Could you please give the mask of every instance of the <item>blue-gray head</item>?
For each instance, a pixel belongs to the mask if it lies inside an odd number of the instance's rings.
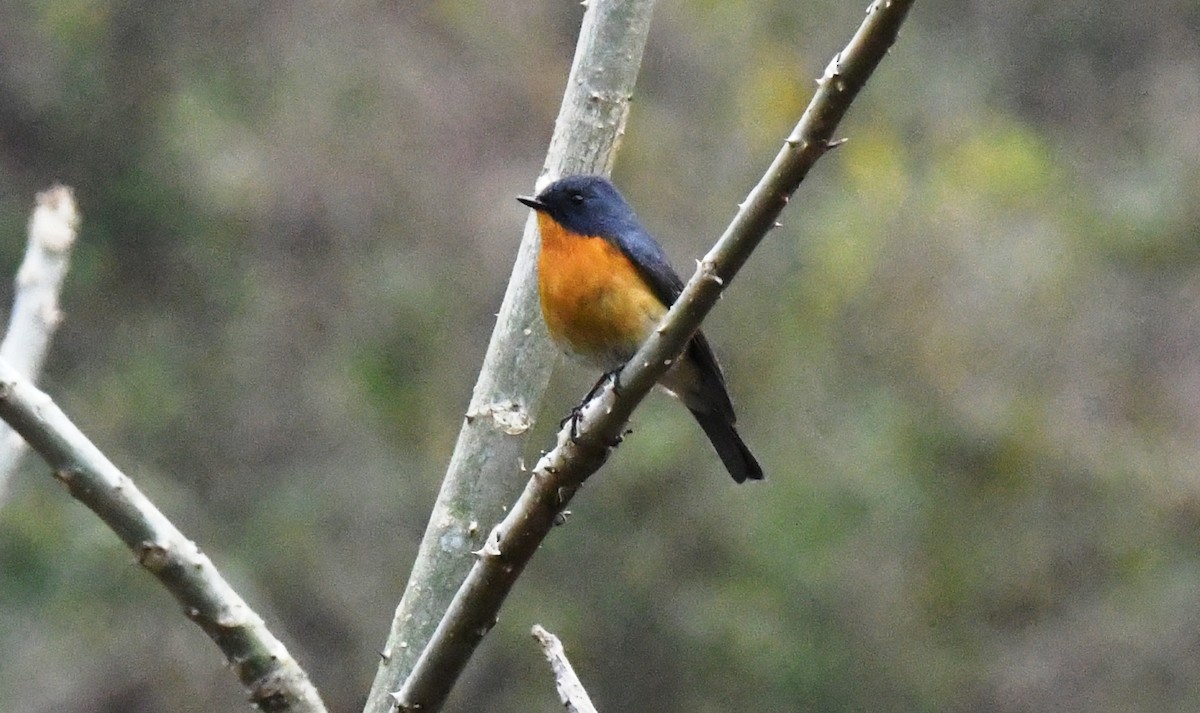
[[[631,208],[610,181],[602,176],[590,175],[574,175],[562,178],[550,184],[535,197],[521,196],[517,200],[537,211],[545,213],[569,231],[579,234],[612,237],[639,226]]]

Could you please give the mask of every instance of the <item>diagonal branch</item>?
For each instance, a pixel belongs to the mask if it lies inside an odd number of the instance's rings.
[[[72,190],[67,186],[57,185],[37,195],[35,208],[30,218],[26,253],[15,280],[16,291],[8,328],[0,348],[0,357],[29,379],[36,382],[52,337],[60,322],[59,293],[68,268],[70,255],[78,232],[79,217]],[[0,505],[4,499],[7,483],[26,449],[26,443],[6,425],[0,424]]]
[[[913,0],[875,0],[867,11],[867,18],[845,48],[827,66],[808,108],[759,183],[754,187],[729,226],[706,256],[659,327],[620,372],[620,394],[608,386],[583,408],[574,440],[569,425],[559,432],[556,447],[541,458],[517,503],[490,533],[471,570],[403,687],[394,696],[401,710],[425,713],[438,710],[478,643],[490,629],[508,592],[583,481],[604,464],[612,447],[619,442],[630,414],[684,347],[730,281],[771,228],[813,164],[834,145],[833,132],[853,100],[895,40]]]
[[[399,603],[365,709],[366,713],[387,713],[395,708],[391,695],[404,681],[472,565],[471,551],[482,545],[486,532],[479,527],[499,520],[525,480],[521,459],[528,431],[557,356],[545,334],[537,293],[536,268],[538,245],[536,221],[531,217],[527,222],[510,281],[458,439],[402,599]],[[572,173],[609,173],[623,132],[647,34],[654,0],[590,0],[586,5],[573,62],[539,184]]]
[[[98,515],[135,554],[139,564],[153,574],[183,606],[185,615],[203,629],[222,651],[248,692],[250,701],[262,711],[297,713],[325,713],[325,708],[317,691],[284,646],[217,571],[211,560],[177,529],[115,465],[70,421],[54,402],[4,360],[0,359],[0,416],[44,458],[74,497]]]

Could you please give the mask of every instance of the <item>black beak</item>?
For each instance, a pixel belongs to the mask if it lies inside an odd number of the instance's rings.
[[[536,211],[543,212],[547,210],[547,206],[536,197],[528,196],[518,196],[517,200],[521,203],[531,208]]]

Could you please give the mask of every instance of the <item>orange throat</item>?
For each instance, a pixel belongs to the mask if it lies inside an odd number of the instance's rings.
[[[551,336],[564,351],[607,369],[619,366],[633,354],[667,310],[653,293],[629,258],[609,241],[601,237],[575,234],[565,229],[549,216],[539,212],[537,216],[541,241],[539,260],[539,291],[543,316]]]

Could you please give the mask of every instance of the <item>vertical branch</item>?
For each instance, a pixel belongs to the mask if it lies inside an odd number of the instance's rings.
[[[391,694],[401,686],[474,561],[470,553],[483,545],[483,525],[499,520],[524,481],[520,460],[525,438],[557,357],[545,335],[536,289],[537,221],[528,218],[517,258],[473,395],[404,594],[397,609],[366,706],[365,713],[386,713],[396,706]],[[653,0],[591,0],[586,6],[572,66],[539,185],[569,173],[609,173],[623,132],[648,30]]]
[[[12,365],[19,373],[33,381],[38,378],[51,339],[61,320],[59,293],[68,268],[70,254],[77,235],[79,218],[72,190],[67,186],[57,185],[38,194],[29,225],[26,253],[16,276],[14,302],[7,332],[0,346],[0,358]],[[26,448],[24,440],[5,424],[0,424],[0,505],[4,500],[7,483]]]

